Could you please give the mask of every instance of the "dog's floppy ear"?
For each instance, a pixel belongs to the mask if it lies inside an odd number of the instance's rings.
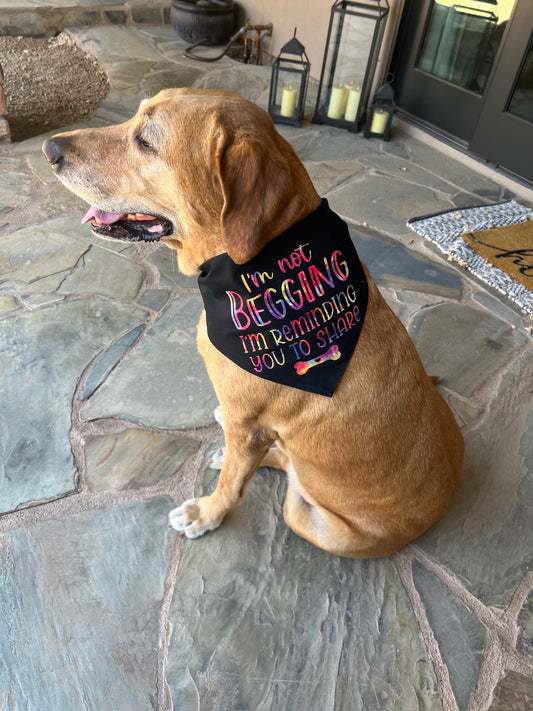
[[[294,175],[290,161],[298,160],[287,143],[288,155],[284,155],[271,135],[258,139],[245,132],[221,129],[216,147],[215,160],[219,183],[224,199],[221,215],[221,235],[224,248],[235,263],[243,264],[257,254],[268,241],[282,232],[303,216],[304,203],[296,188]]]

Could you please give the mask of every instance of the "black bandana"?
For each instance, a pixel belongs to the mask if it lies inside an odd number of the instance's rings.
[[[274,382],[331,397],[335,390],[354,351],[363,323],[367,305],[368,287],[364,272],[344,221],[331,211],[325,198],[320,207],[309,216],[269,242],[258,255],[242,265],[236,265],[225,252],[201,264],[198,281],[206,312],[208,336],[212,344],[227,357],[246,371]]]

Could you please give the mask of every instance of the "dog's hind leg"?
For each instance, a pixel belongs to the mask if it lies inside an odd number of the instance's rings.
[[[288,486],[283,509],[284,519],[288,526],[298,535],[316,546],[333,554],[355,558],[365,558],[386,555],[388,551],[381,552],[380,547],[379,535],[361,530],[356,524],[350,524],[337,515],[319,505],[315,502],[311,503],[312,497],[309,497],[301,486],[293,469],[289,463],[288,474]]]
[[[282,471],[287,472],[290,464],[286,455],[282,452],[276,446],[272,446],[261,461],[258,468],[265,467],[271,467]],[[209,467],[217,470],[221,470],[224,462],[225,452],[225,447],[221,447],[215,452],[211,456],[208,460]]]
[[[286,472],[288,471],[289,461],[286,455],[282,452],[276,446],[272,446],[268,451],[258,467],[271,467]],[[226,448],[223,446],[213,453],[208,460],[209,467],[217,470],[221,470],[224,462]],[[219,404],[214,411],[214,416],[216,421],[222,428],[224,427],[222,409]]]

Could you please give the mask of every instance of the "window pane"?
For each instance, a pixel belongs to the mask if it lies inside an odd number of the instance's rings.
[[[515,0],[464,0],[460,3],[455,0],[434,0],[418,63],[418,68],[428,73],[475,93],[482,94],[484,90],[508,19]]]

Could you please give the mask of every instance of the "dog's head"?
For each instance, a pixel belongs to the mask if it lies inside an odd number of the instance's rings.
[[[290,145],[277,133],[268,114],[254,104],[228,92],[175,89],[160,92],[156,97],[142,102],[138,112],[132,119],[120,125],[59,134],[44,142],[43,151],[54,172],[66,186],[92,206],[85,218],[95,232],[107,237],[132,241],[160,241],[177,250],[180,270],[192,275],[203,261],[225,251],[237,263],[247,262],[271,239],[314,210],[320,201],[305,170]]]

